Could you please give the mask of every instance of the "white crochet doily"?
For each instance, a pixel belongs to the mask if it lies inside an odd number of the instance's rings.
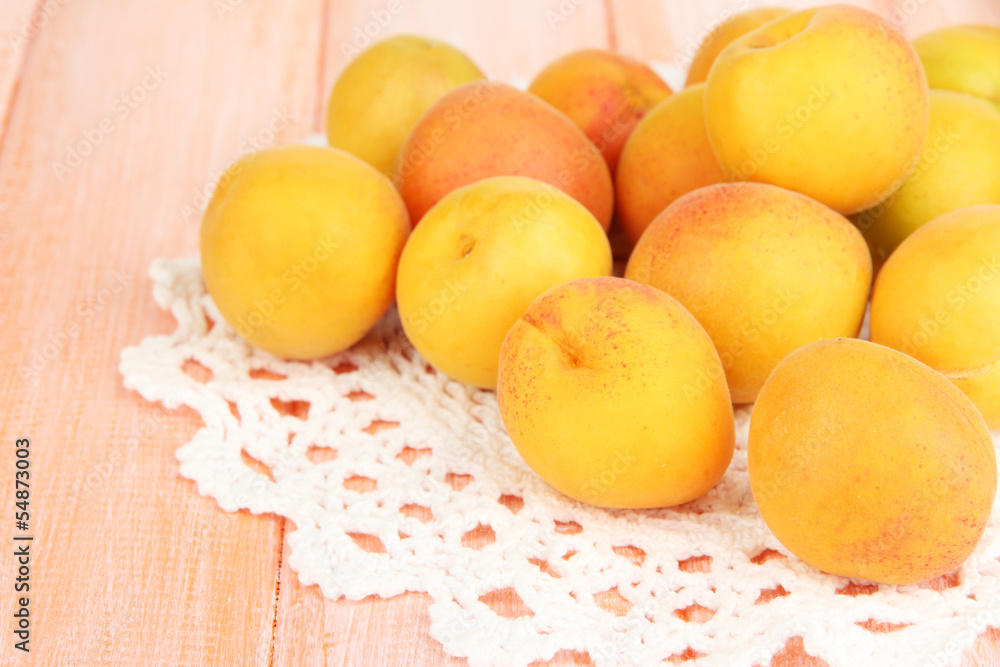
[[[926,586],[866,586],[821,573],[788,554],[767,529],[754,505],[747,475],[746,445],[749,411],[737,412],[737,449],[728,473],[707,496],[681,507],[651,511],[607,511],[573,501],[550,488],[523,463],[502,428],[494,393],[456,383],[433,371],[407,341],[391,312],[360,344],[345,352],[317,362],[288,362],[252,349],[224,324],[204,287],[198,259],[156,260],[151,269],[156,303],[172,312],[179,326],[172,335],[151,336],[122,352],[120,366],[126,386],[171,409],[185,404],[199,413],[206,425],[177,451],[182,473],[226,509],[278,514],[291,520],[290,563],[304,584],[318,584],[327,597],[356,599],[418,591],[430,594],[431,634],[451,656],[466,656],[472,665],[526,665],[564,649],[587,652],[596,665],[651,664],[672,657],[703,665],[766,665],[791,637],[802,636],[805,650],[835,665],[953,665],[986,627],[1000,625],[1000,512],[995,511],[978,549],[940,591]],[[507,600],[505,616],[495,612],[497,598]]]

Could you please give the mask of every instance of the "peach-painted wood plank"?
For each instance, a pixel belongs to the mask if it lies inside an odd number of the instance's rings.
[[[1000,2],[994,0],[893,0],[888,18],[910,38],[918,36],[931,30],[955,24],[970,23],[981,23],[1000,26]]]
[[[319,63],[320,2],[203,2],[196,0],[144,3],[121,0],[58,1],[59,13],[32,42],[0,160],[0,220],[6,237],[0,245],[0,354],[1,456],[0,497],[6,522],[0,534],[4,595],[0,596],[0,613],[5,619],[0,664],[93,665],[223,664],[266,665],[270,659],[282,527],[279,518],[225,513],[179,476],[174,452],[200,425],[193,413],[168,411],[124,389],[116,367],[121,348],[149,334],[172,331],[174,323],[153,304],[146,272],[154,257],[192,254],[197,246],[197,221],[185,220],[180,208],[247,145],[296,140],[309,132]],[[13,441],[25,435],[32,438],[32,488],[31,653],[26,663],[10,642],[13,511]]]
[[[824,0],[711,0],[696,3],[671,0],[611,0],[618,48],[624,53],[645,61],[668,63],[686,71],[701,41],[713,28],[737,14],[761,7],[786,7],[794,10],[831,4]],[[855,0],[850,3],[867,9],[883,16],[889,16],[893,0]],[[929,3],[937,0],[922,0]]]
[[[588,47],[606,48],[609,34],[604,5],[601,1],[520,0],[516,1],[494,0],[440,0],[436,2],[420,2],[416,0],[332,0],[328,16],[323,91],[327,95],[340,71],[368,42],[399,34],[417,34],[444,40],[464,51],[491,77],[515,83],[528,83],[543,66],[560,55],[573,50]]]
[[[221,169],[241,154],[260,146],[297,140],[319,123],[332,80],[350,58],[355,29],[390,13],[374,37],[411,31],[443,38],[464,49],[494,77],[525,81],[556,55],[579,47],[614,45],[641,58],[671,61],[692,26],[708,26],[725,4],[599,2],[433,3],[332,0],[325,12],[322,1],[253,3],[232,0],[143,3],[53,0],[59,11],[33,37],[28,57],[12,69],[0,55],[0,97],[22,77],[10,114],[0,166],[0,328],[1,444],[27,434],[33,439],[33,462],[32,664],[311,664],[455,664],[429,636],[428,596],[410,594],[390,600],[331,601],[300,585],[282,554],[282,522],[276,518],[224,513],[178,476],[173,452],[199,425],[192,412],[168,412],[123,390],[115,367],[119,350],[149,333],[170,331],[174,323],[151,303],[145,272],[153,257],[192,254],[197,248],[198,211]],[[953,21],[995,21],[990,3],[927,1],[903,25],[909,35]],[[989,631],[968,664],[997,664],[997,632]],[[0,13],[0,37],[13,16],[31,16],[32,2],[8,0]],[[774,664],[810,665],[800,643],[792,641]],[[0,502],[12,508],[14,487],[9,475],[0,474]],[[0,568],[13,572],[11,529],[6,530]],[[589,664],[585,655],[560,654],[553,664]],[[0,595],[0,614],[12,614],[12,597]],[[12,663],[11,646],[3,644],[0,664]],[[866,5],[888,16],[887,1]]]
[[[3,134],[6,128],[11,104],[17,90],[19,81],[29,46],[34,37],[50,23],[58,12],[56,7],[46,8],[35,0],[3,0],[0,4],[0,147],[3,142]]]

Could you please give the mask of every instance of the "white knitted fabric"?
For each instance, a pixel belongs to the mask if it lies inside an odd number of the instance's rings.
[[[304,584],[318,583],[326,597],[357,599],[421,590],[431,595],[431,634],[451,656],[467,656],[471,665],[526,665],[563,649],[586,651],[597,665],[647,665],[669,658],[697,658],[692,664],[730,666],[765,664],[794,636],[804,637],[804,650],[834,665],[953,665],[986,627],[1000,625],[1000,514],[996,511],[977,550],[940,591],[923,586],[849,586],[849,580],[824,574],[788,554],[767,529],[754,505],[747,475],[746,444],[749,410],[737,412],[737,450],[727,474],[707,496],[681,507],[651,511],[607,511],[573,501],[550,488],[523,463],[502,428],[494,393],[458,384],[433,371],[407,341],[392,312],[354,348],[320,362],[288,362],[253,349],[224,324],[204,287],[198,259],[156,260],[151,269],[156,303],[172,312],[179,325],[172,335],[151,336],[122,352],[120,366],[126,386],[171,409],[185,404],[199,413],[206,425],[177,450],[182,472],[225,509],[277,514],[291,520],[290,563]],[[523,601],[518,617],[499,616],[493,599],[513,592]]]

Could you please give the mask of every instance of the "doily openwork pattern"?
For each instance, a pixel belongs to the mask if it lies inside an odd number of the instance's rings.
[[[471,665],[525,665],[563,649],[586,651],[597,665],[652,664],[670,658],[698,665],[766,665],[791,637],[803,636],[805,650],[835,665],[952,665],[987,626],[1000,626],[1000,514],[996,511],[976,552],[957,572],[931,586],[874,586],[820,573],[789,554],[771,535],[755,508],[747,475],[746,449],[749,409],[737,411],[737,450],[727,474],[707,496],[681,507],[651,511],[606,511],[575,502],[553,490],[526,467],[504,432],[493,393],[458,384],[435,372],[408,343],[392,313],[356,347],[330,358],[309,363],[284,361],[252,349],[223,322],[205,290],[197,259],[157,260],[151,268],[156,303],[172,312],[179,326],[171,335],[151,336],[122,352],[120,366],[126,386],[171,409],[185,404],[200,414],[205,426],[177,451],[182,473],[229,512],[240,508],[287,517],[296,525],[288,535],[291,564],[304,584],[318,584],[327,597],[357,599],[419,591],[431,595],[431,634],[451,656],[467,656]],[[498,596],[519,602],[496,614]]]

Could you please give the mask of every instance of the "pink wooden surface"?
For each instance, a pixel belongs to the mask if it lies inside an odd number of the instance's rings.
[[[200,424],[190,411],[167,411],[122,388],[116,364],[122,347],[173,328],[173,321],[153,304],[146,272],[153,258],[196,253],[200,203],[225,165],[257,146],[294,142],[321,128],[326,94],[349,58],[344,49],[376,12],[399,6],[377,37],[416,32],[445,39],[466,50],[489,74],[504,79],[526,80],[556,55],[584,46],[613,47],[644,59],[683,63],[690,36],[748,4],[740,0],[692,3],[669,0],[438,2],[359,0],[127,2],[123,0],[1,0],[0,10],[0,332],[2,358],[0,492],[4,510],[1,615],[6,621],[0,664],[240,664],[455,664],[428,635],[427,596],[418,594],[356,602],[324,600],[315,587],[303,588],[287,564],[283,519],[222,511],[179,475],[174,451]],[[32,653],[15,652],[9,629],[13,608],[13,442],[24,435],[32,438]],[[908,35],[962,20],[1000,24],[1000,2],[984,1],[901,3],[867,0],[861,4],[899,21]],[[991,630],[966,663],[1000,664],[996,632]],[[799,642],[791,642],[775,664],[812,664]],[[563,653],[557,664],[589,663],[587,655]]]

